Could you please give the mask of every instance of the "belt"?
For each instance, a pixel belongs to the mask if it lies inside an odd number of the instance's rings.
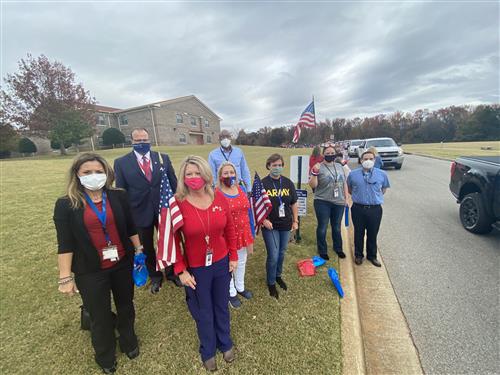
[[[369,209],[378,207],[382,206],[380,204],[372,205],[366,205],[355,203],[353,203],[353,206],[355,206],[365,209]]]

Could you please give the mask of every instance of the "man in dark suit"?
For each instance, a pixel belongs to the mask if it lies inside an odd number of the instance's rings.
[[[154,230],[158,223],[158,215],[160,199],[160,188],[161,178],[159,153],[150,150],[150,143],[148,131],[143,128],[135,128],[131,134],[133,151],[115,160],[114,169],[116,176],[116,186],[127,191],[133,217],[147,258],[146,263],[151,280],[151,291],[154,295],[159,292],[162,284],[163,276],[162,272],[156,270],[156,254],[154,246]],[[165,154],[161,154],[163,162],[172,190],[176,191],[177,179],[169,157]],[[165,269],[166,278],[178,286],[182,286],[177,276],[174,275],[172,266]]]

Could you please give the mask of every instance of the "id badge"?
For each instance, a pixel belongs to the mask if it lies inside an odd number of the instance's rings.
[[[284,204],[281,204],[279,207],[279,215],[280,219],[281,217],[285,217],[285,209]]]
[[[110,245],[102,249],[103,256],[103,260],[107,260],[116,261],[118,260],[118,253],[117,246],[115,245]]]
[[[207,249],[206,255],[205,266],[211,266],[212,264],[212,260],[213,254],[211,249]]]
[[[339,196],[339,189],[340,188],[336,187],[334,189],[334,198],[338,198]]]

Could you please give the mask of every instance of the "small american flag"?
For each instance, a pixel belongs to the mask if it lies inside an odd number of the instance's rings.
[[[255,175],[252,190],[252,198],[251,202],[254,215],[255,219],[255,226],[259,227],[262,223],[268,216],[272,209],[272,204],[260,179],[259,175],[256,172]]]
[[[297,124],[296,124],[292,142],[297,143],[301,134],[301,130],[303,127],[307,127],[311,128],[316,127],[315,116],[314,99],[306,108],[302,113],[300,118]]]
[[[175,197],[170,185],[167,174],[162,165],[161,169],[162,177],[160,191],[160,200],[158,224],[157,262],[157,270],[162,270],[166,267],[176,262],[176,245],[174,235],[177,230],[183,225],[183,217],[178,205]]]

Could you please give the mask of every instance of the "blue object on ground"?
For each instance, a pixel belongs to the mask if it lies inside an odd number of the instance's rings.
[[[345,208],[345,212],[344,216],[345,220],[345,226],[348,227],[349,225],[349,206],[346,206]]]
[[[146,284],[149,274],[148,276],[148,271],[146,266],[145,265],[146,256],[142,253],[141,253],[134,255],[134,259],[133,276],[134,284],[138,287],[144,286]]]
[[[317,267],[324,265],[326,262],[327,261],[319,256],[313,256],[312,259],[313,264],[316,268]]]
[[[336,288],[340,297],[343,298],[344,294],[337,272],[334,268],[329,268],[328,270],[328,274],[332,282]]]

